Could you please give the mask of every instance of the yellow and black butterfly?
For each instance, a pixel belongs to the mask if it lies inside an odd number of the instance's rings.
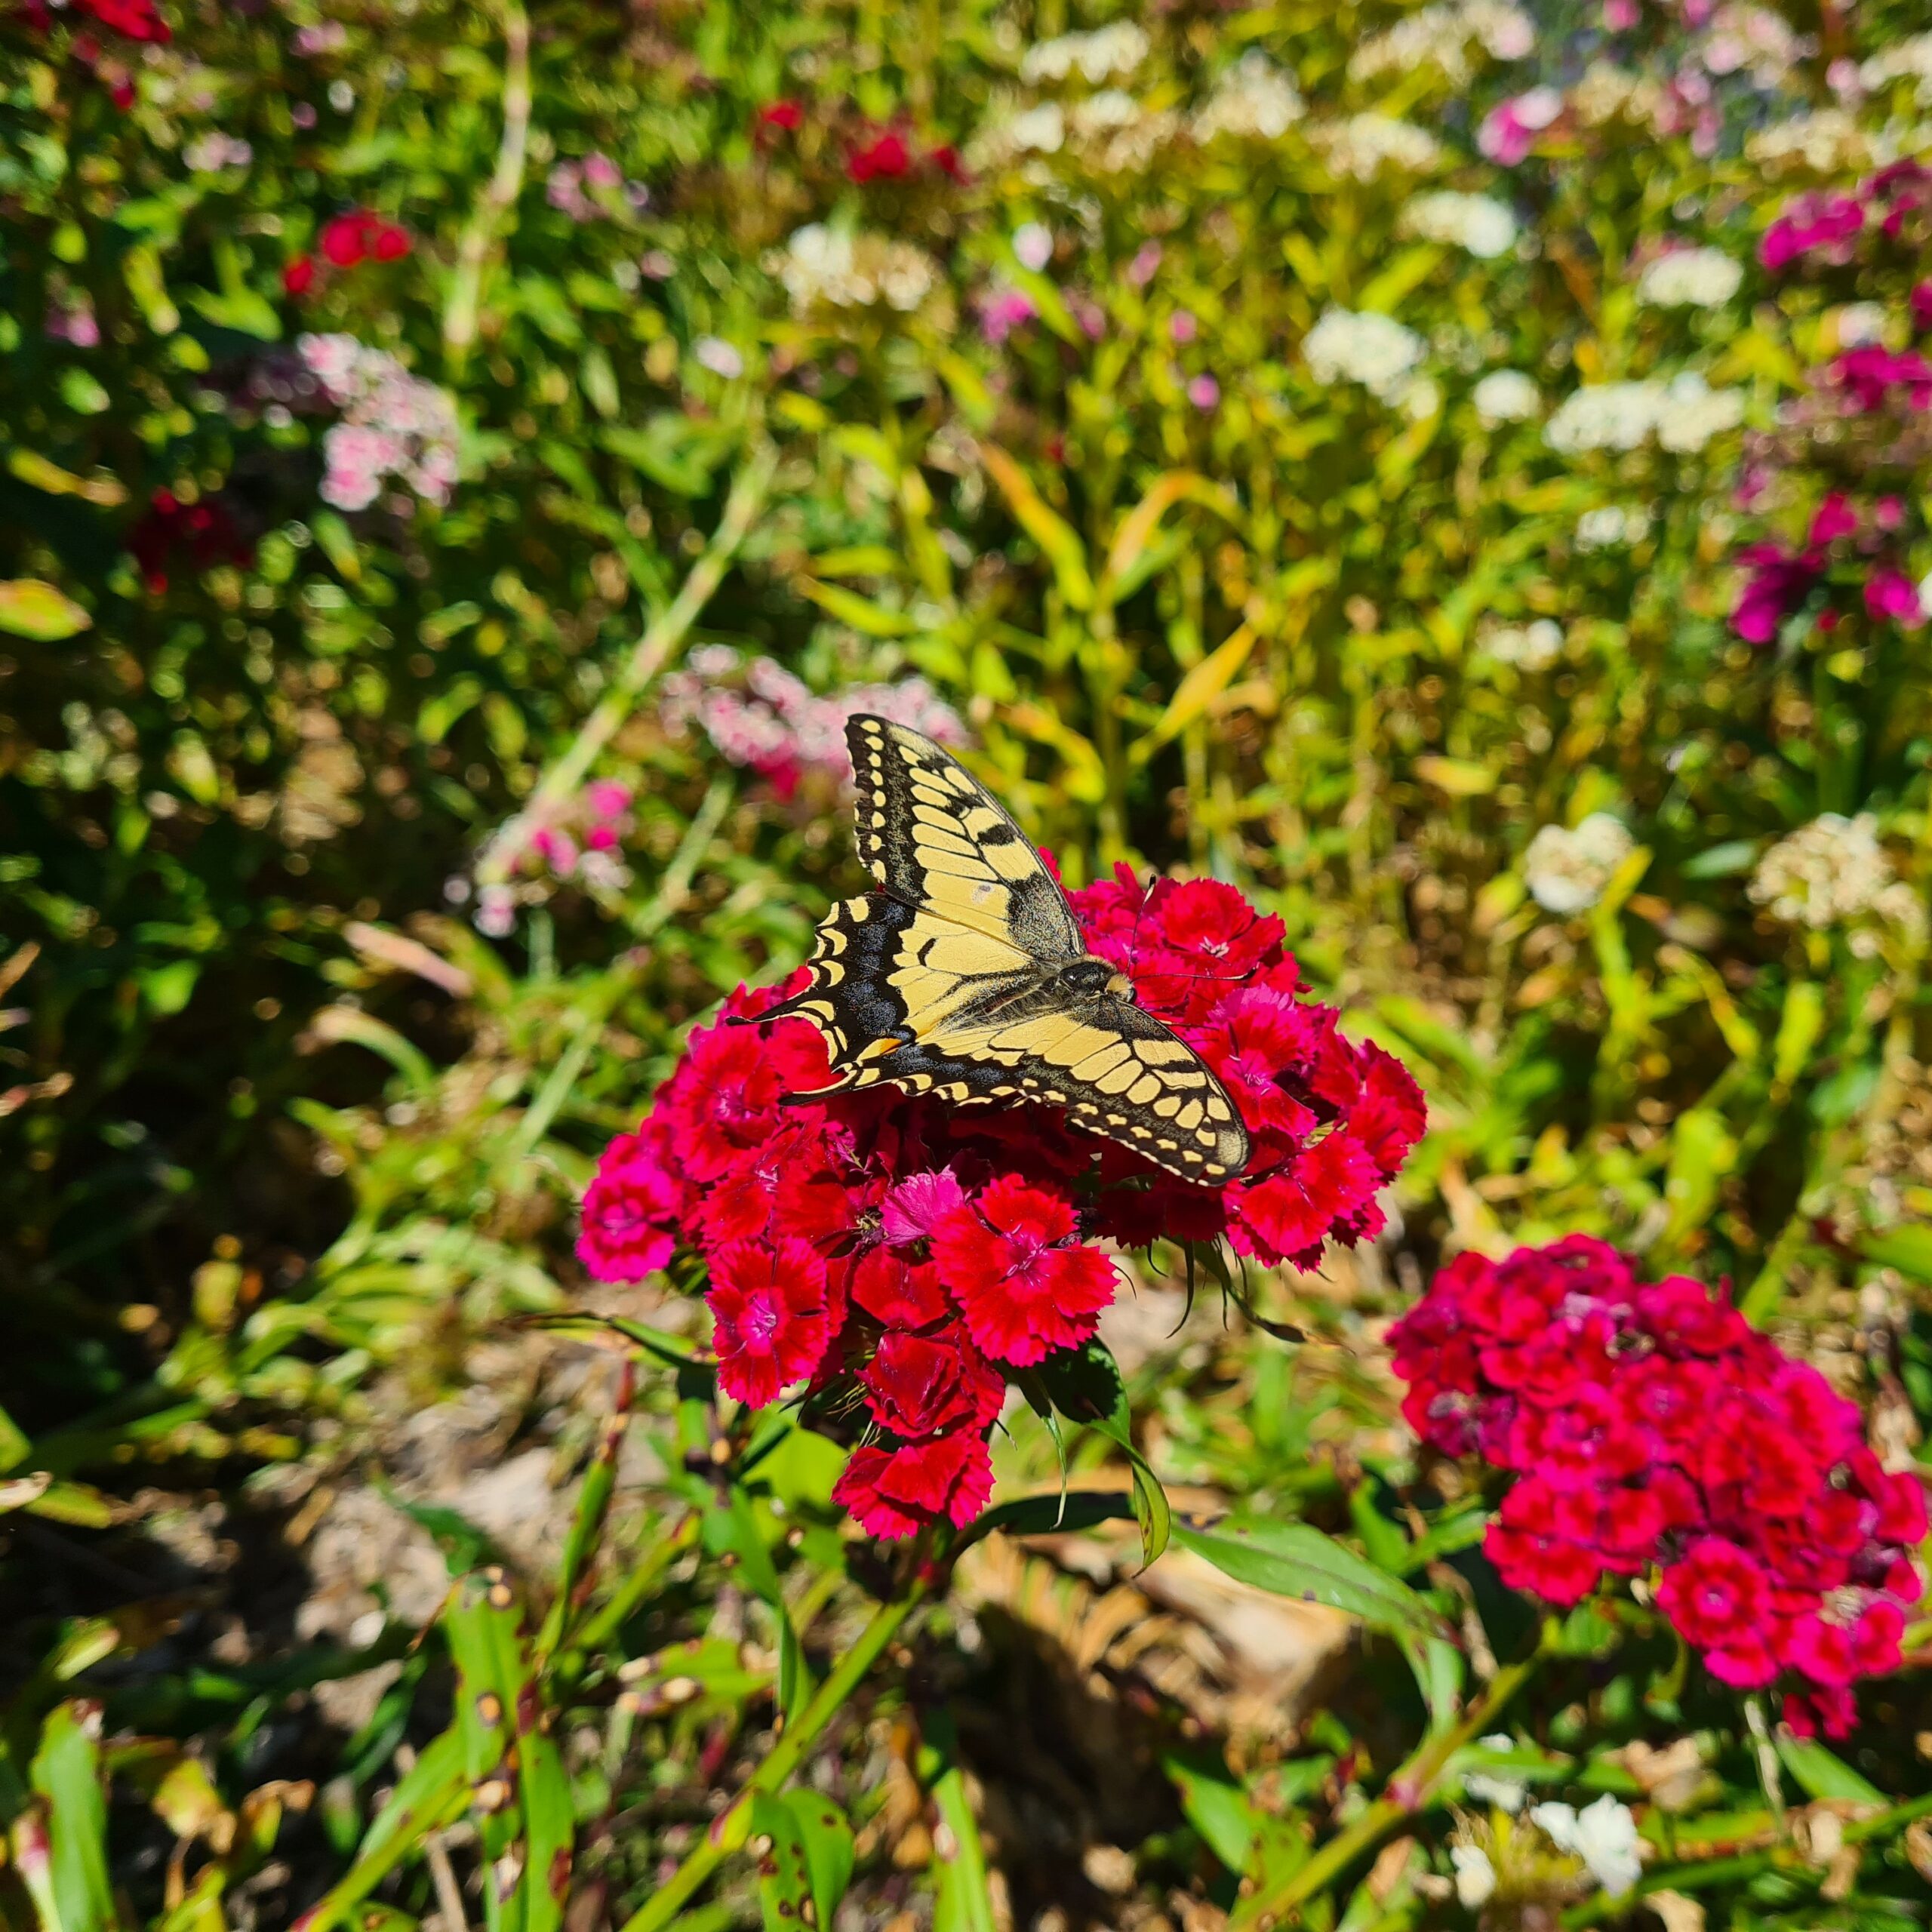
[[[875,715],[854,716],[847,728],[857,790],[857,846],[879,889],[835,906],[817,931],[809,987],[766,1017],[802,1016],[824,1035],[835,1078],[823,1094],[884,1082],[957,1102],[1022,1098],[1064,1108],[1075,1124],[1113,1139],[1185,1180],[1213,1183],[1238,1174],[1249,1156],[1249,1138],[1225,1088],[1190,1048],[1134,1003],[1131,981],[1111,964],[1088,955],[1066,895],[1008,814],[954,758],[924,735]]]

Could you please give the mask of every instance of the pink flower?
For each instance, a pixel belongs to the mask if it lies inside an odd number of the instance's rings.
[[[1563,109],[1563,96],[1552,87],[1540,85],[1499,105],[1486,116],[1478,133],[1478,147],[1486,157],[1502,166],[1515,167],[1527,156],[1537,134],[1552,125]]]
[[[1863,596],[1867,611],[1875,622],[1894,621],[1906,628],[1915,628],[1924,622],[1925,614],[1912,581],[1893,565],[1876,568],[1864,586]]]
[[[1818,192],[1799,194],[1789,198],[1761,239],[1758,251],[1761,263],[1768,271],[1779,272],[1807,256],[1816,255],[1822,260],[1842,266],[1851,260],[1853,243],[1864,225],[1864,211],[1857,200],[1844,195]]]

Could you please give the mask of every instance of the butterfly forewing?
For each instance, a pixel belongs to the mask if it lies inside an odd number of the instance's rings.
[[[1021,949],[1042,963],[1067,963],[1084,955],[1079,928],[1057,883],[1004,808],[947,752],[920,734],[875,717],[852,718],[847,733],[857,789],[857,832],[860,854],[885,891]]]
[[[858,716],[848,727],[857,783],[859,848],[881,890],[837,905],[819,930],[809,988],[778,1010],[809,1019],[826,1038],[838,1088],[888,1082],[959,1103],[1025,1097],[1064,1109],[1077,1124],[1118,1141],[1185,1179],[1218,1182],[1238,1173],[1248,1156],[1248,1138],[1226,1089],[1190,1048],[1127,998],[1069,992],[1060,969],[1088,957],[1075,916],[1057,883],[1006,811],[946,751],[915,732],[875,717]]]

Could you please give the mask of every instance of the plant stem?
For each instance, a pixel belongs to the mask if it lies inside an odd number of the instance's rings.
[[[674,600],[648,627],[617,675],[562,757],[546,773],[526,806],[500,827],[478,860],[474,875],[479,887],[503,883],[531,838],[576,791],[598,756],[629,717],[638,698],[669,662],[719,584],[764,503],[777,465],[776,450],[761,440],[740,469],[706,549],[689,572]]]
[[[568,1634],[568,1647],[586,1653],[595,1653],[619,1631],[675,1559],[697,1541],[701,1520],[695,1513],[688,1515],[638,1561],[597,1611],[578,1629]]]
[[[506,54],[503,95],[503,125],[495,169],[462,237],[445,308],[442,328],[445,352],[454,373],[460,374],[477,334],[481,277],[490,248],[520,195],[524,180],[531,109],[529,22],[521,0],[501,0]]]
[[[1540,1649],[1527,1658],[1500,1669],[1454,1727],[1424,1743],[1399,1767],[1385,1787],[1384,1793],[1351,1824],[1272,1891],[1257,1890],[1240,1902],[1229,1921],[1229,1932],[1264,1932],[1297,1916],[1299,1907],[1332,1884],[1384,1835],[1423,1810],[1430,1801],[1433,1786],[1452,1756],[1488,1727],[1532,1674],[1542,1655]]]
[[[931,1586],[930,1580],[920,1580],[877,1607],[870,1621],[795,1721],[786,1726],[771,1752],[730,1807],[713,1822],[703,1839],[672,1875],[625,1924],[621,1932],[658,1932],[676,1918],[685,1905],[747,1835],[752,1803],[758,1795],[774,1793],[781,1788],[915,1609],[924,1601]]]

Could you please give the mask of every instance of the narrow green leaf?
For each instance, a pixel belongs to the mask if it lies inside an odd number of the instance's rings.
[[[52,585],[37,578],[0,580],[0,630],[39,641],[53,641],[66,638],[91,626],[93,620],[87,611]]]
[[[1208,1528],[1177,1522],[1173,1529],[1174,1540],[1240,1581],[1278,1595],[1327,1604],[1384,1631],[1422,1639],[1451,1635],[1446,1624],[1408,1587],[1304,1523],[1268,1523],[1229,1518]]]
[[[1777,1754],[1794,1780],[1812,1800],[1847,1801],[1881,1809],[1890,1801],[1883,1793],[1816,1740],[1780,1737],[1777,1741]]]

